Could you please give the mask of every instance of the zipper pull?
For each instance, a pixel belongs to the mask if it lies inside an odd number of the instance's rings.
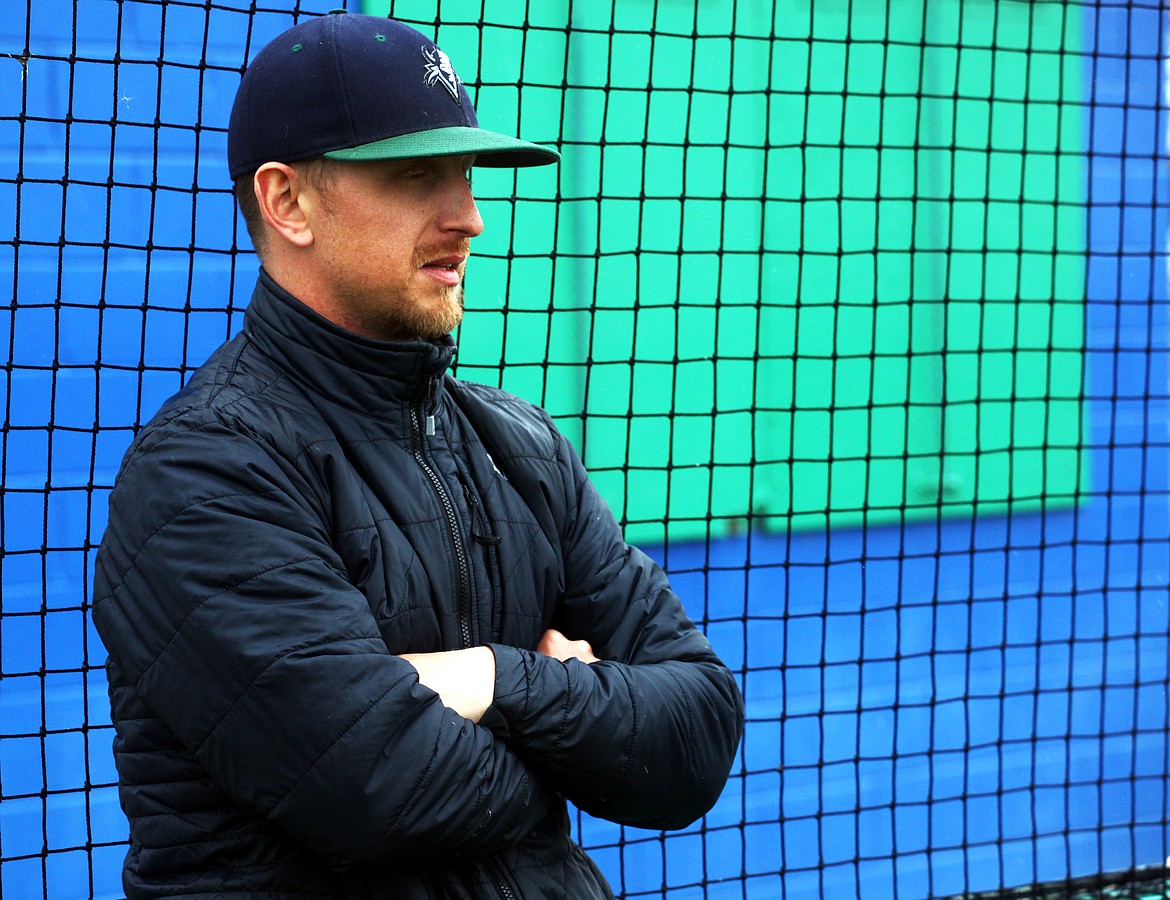
[[[430,436],[435,436],[435,418],[434,414],[436,387],[437,378],[432,377],[429,381],[427,390],[426,401],[428,412],[425,418],[425,435]]]
[[[481,546],[494,547],[501,543],[501,538],[497,535],[491,533],[483,534],[477,533],[478,522],[482,520],[484,524],[488,524],[486,517],[482,515],[479,504],[473,492],[460,476],[460,481],[464,491],[465,499],[471,512],[472,524],[472,539]]]

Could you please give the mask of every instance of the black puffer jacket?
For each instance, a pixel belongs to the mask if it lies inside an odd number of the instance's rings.
[[[597,816],[636,826],[675,829],[702,815],[720,794],[742,730],[742,704],[732,676],[689,620],[656,564],[627,545],[572,449],[544,413],[515,397],[446,376],[452,342],[385,344],[336,329],[262,275],[241,334],[220,349],[138,436],[123,462],[97,564],[93,619],[106,646],[122,803],[132,826],[124,883],[129,898],[188,896],[423,898],[473,897],[580,898],[612,896],[601,875],[570,839],[564,797]],[[447,709],[398,655],[486,644],[497,653],[496,701],[478,727]],[[561,663],[532,650],[548,626],[591,642],[600,664]]]

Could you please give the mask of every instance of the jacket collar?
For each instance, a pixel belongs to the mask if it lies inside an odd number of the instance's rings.
[[[262,269],[244,320],[244,331],[263,353],[277,363],[292,378],[341,405],[380,418],[400,416],[403,405],[421,400],[433,387],[436,403],[443,391],[442,376],[452,361],[457,348],[449,334],[434,342],[421,340],[394,342],[376,340],[351,333],[321,316],[281,287]]]

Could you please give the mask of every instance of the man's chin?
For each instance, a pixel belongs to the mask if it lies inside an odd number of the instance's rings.
[[[424,340],[435,341],[453,332],[461,323],[464,312],[461,287],[452,291],[456,295],[445,298],[446,302],[434,309],[419,315],[415,323],[415,332]]]

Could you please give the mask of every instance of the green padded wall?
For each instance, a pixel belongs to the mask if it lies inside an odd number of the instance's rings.
[[[458,359],[461,377],[492,382],[545,405],[580,448],[597,483],[635,542],[704,538],[748,527],[823,527],[1070,503],[1085,477],[1080,455],[1084,276],[1083,80],[1077,57],[1078,19],[1067,5],[955,0],[848,3],[619,0],[587,3],[367,2],[366,10],[394,15],[436,34],[475,95],[483,124],[563,147],[561,171],[475,172],[488,231],[477,241]],[[530,256],[508,255],[516,231]]]

